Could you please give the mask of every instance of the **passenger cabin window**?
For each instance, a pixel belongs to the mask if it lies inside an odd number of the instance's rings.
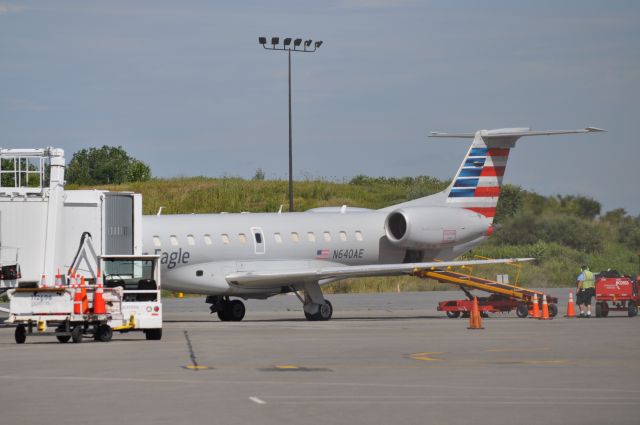
[[[223,244],[228,245],[230,242],[229,236],[227,234],[223,234],[221,235],[221,239],[223,243]]]
[[[205,234],[203,238],[206,245],[212,245],[212,239],[210,234]]]
[[[332,239],[331,234],[330,232],[326,231],[325,231],[323,235],[324,235],[324,240],[327,242],[331,242]]]
[[[341,231],[339,232],[340,240],[343,241],[347,241],[347,235],[345,231]]]
[[[156,247],[161,247],[161,241],[159,237],[160,236],[153,236],[153,242]]]
[[[299,242],[299,236],[297,232],[293,232],[292,231],[291,236],[292,241],[296,243]]]
[[[355,234],[356,240],[359,241],[363,241],[363,235],[361,231],[356,231]]]
[[[307,233],[308,241],[311,242],[315,242],[316,240],[315,234],[313,232],[309,232]]]
[[[282,237],[280,233],[274,233],[274,239],[276,242],[277,243],[282,243]]]
[[[243,233],[239,233],[238,236],[239,240],[241,244],[245,244],[247,241],[246,235]]]
[[[171,235],[170,238],[170,242],[172,246],[178,246],[178,240],[176,236],[175,235]]]
[[[187,241],[188,245],[193,246],[195,245],[195,239],[193,235],[187,235]]]

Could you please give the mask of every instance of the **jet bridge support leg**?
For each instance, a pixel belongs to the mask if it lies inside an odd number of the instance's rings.
[[[305,283],[303,287],[304,289],[304,313],[307,320],[314,321],[325,321],[331,319],[333,311],[332,304],[324,298],[322,291],[318,282],[313,282],[309,283]]]

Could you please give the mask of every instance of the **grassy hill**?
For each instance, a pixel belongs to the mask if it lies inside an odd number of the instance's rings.
[[[466,257],[480,256],[493,258],[514,257],[534,257],[538,259],[537,264],[527,264],[518,269],[506,265],[477,268],[469,272],[494,279],[496,273],[508,273],[513,283],[517,274],[520,282],[524,286],[538,287],[573,286],[581,264],[588,263],[594,272],[612,268],[628,274],[638,274],[638,253],[640,249],[640,217],[631,217],[622,209],[601,214],[601,205],[593,199],[577,196],[559,196],[545,197],[507,184],[503,189],[496,218],[498,230],[489,241],[470,253]],[[145,214],[155,214],[160,206],[164,207],[163,214],[230,212],[276,212],[284,204],[283,211],[288,211],[288,182],[275,180],[247,180],[239,178],[223,178],[189,177],[190,178],[155,179],[146,182],[101,186],[99,188],[117,191],[133,191],[143,194]],[[340,183],[318,180],[300,181],[294,183],[295,205],[298,212],[315,207],[348,205],[375,209],[434,193],[446,187],[448,182],[429,177],[394,178],[358,176],[348,182]],[[375,292],[394,291],[399,284],[404,291],[415,290],[449,289],[449,286],[411,277],[352,279],[328,287],[328,292]],[[68,190],[80,187],[69,185]]]

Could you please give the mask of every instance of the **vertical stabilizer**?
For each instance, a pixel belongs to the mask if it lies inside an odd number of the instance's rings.
[[[535,136],[600,132],[606,131],[592,126],[581,130],[533,131],[529,128],[509,128],[490,130],[480,130],[474,133],[431,133],[431,137],[462,138],[472,138],[473,141],[456,174],[448,188],[439,193],[389,207],[384,209],[417,206],[433,206],[458,207],[474,211],[485,216],[492,221],[496,213],[496,209],[510,151],[521,136]]]

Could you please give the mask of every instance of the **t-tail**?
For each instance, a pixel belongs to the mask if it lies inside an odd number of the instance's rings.
[[[519,138],[525,136],[544,136],[566,134],[601,132],[606,130],[593,127],[577,130],[539,131],[533,131],[529,128],[509,128],[490,130],[480,130],[474,133],[446,133],[432,132],[430,137],[458,138],[472,138],[473,141],[462,163],[448,188],[441,192],[436,194],[404,203],[400,206],[439,206],[458,207],[473,211],[483,215],[492,221],[495,216],[503,179],[510,151],[515,145]]]

